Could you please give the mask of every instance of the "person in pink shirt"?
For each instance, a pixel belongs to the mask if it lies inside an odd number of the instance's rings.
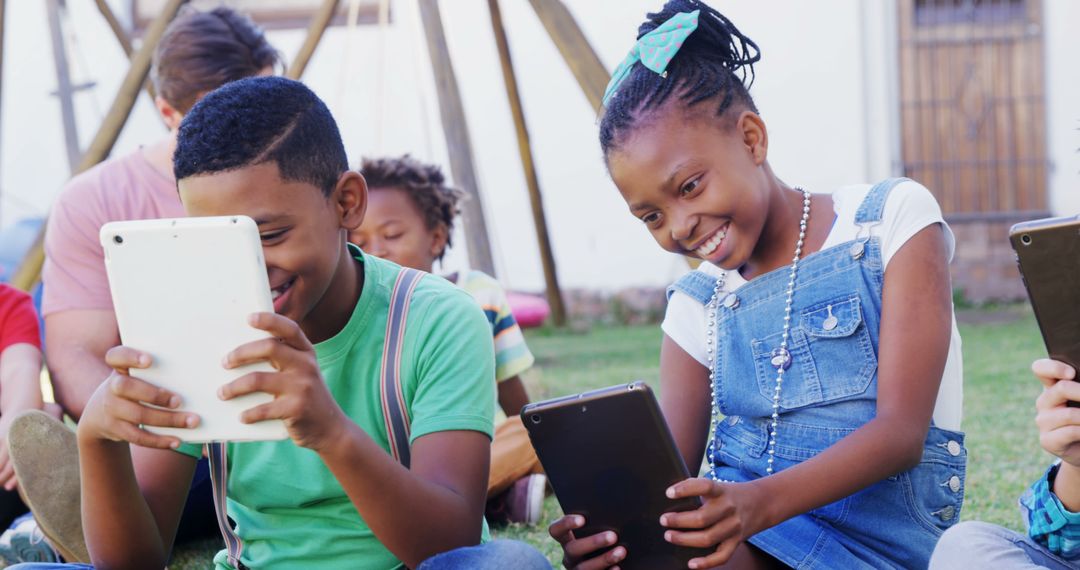
[[[279,53],[267,42],[262,31],[250,19],[225,7],[208,12],[187,12],[171,23],[154,54],[153,78],[158,92],[155,104],[170,132],[166,137],[126,155],[106,161],[71,179],[54,204],[46,230],[42,311],[45,323],[46,356],[58,402],[67,414],[78,420],[90,395],[111,371],[104,361],[105,351],[119,342],[98,232],[103,223],[120,220],[184,217],[172,172],[171,160],[176,143],[176,130],[185,114],[201,96],[231,80],[272,73],[281,62]]]
[[[42,312],[45,326],[46,359],[58,405],[77,422],[90,397],[113,370],[104,361],[106,350],[120,343],[99,236],[100,227],[109,221],[179,217],[185,216],[171,168],[178,128],[184,116],[202,96],[226,83],[251,76],[272,74],[282,63],[280,54],[269,44],[262,30],[248,17],[223,7],[208,12],[186,11],[169,25],[154,54],[152,75],[157,91],[156,106],[169,131],[168,135],[129,154],[108,160],[71,179],[54,204],[46,230]],[[78,491],[78,467],[42,453],[29,457],[18,478],[42,531],[56,545],[68,546],[61,553],[86,551],[80,527],[61,524],[79,520],[79,501],[67,495],[68,487],[73,495]],[[196,473],[178,536],[180,540],[217,533],[208,473],[203,459]],[[59,467],[68,468],[69,481],[56,485]],[[43,479],[66,490],[41,488]],[[44,471],[51,476],[33,476]]]

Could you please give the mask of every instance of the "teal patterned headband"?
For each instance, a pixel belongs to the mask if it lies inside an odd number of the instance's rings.
[[[686,39],[697,28],[700,9],[687,13],[678,13],[658,27],[639,38],[626,57],[615,70],[603,96],[603,103],[605,107],[629,75],[634,64],[639,62],[647,68],[666,78],[666,68]]]

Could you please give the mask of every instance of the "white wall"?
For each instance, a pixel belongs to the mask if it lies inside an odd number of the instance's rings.
[[[894,0],[776,0],[767,4],[720,0],[715,5],[761,46],[763,55],[752,91],[770,129],[772,167],[786,182],[823,193],[843,184],[880,178],[895,172],[897,157]],[[597,118],[526,0],[501,0],[523,98],[562,285],[605,289],[667,284],[686,269],[684,261],[659,250],[640,223],[631,217],[605,173],[596,138]],[[394,21],[384,33],[369,25],[354,32],[334,27],[326,35],[304,78],[329,104],[341,126],[349,154],[355,164],[361,155],[412,153],[421,158],[447,164],[427,54],[413,2],[394,0]],[[484,0],[454,0],[441,5],[469,124],[499,277],[512,288],[538,291],[544,284],[514,132]],[[0,225],[43,212],[68,176],[58,102],[48,95],[55,83],[44,2],[9,2],[0,158]],[[75,83],[92,78],[97,87],[76,96],[84,147],[107,108],[126,69],[126,61],[91,2],[70,1],[81,57],[71,57]],[[624,57],[646,12],[659,7],[661,0],[565,0],[609,70]],[[126,152],[164,133],[147,100],[141,100],[115,151]],[[287,56],[295,53],[304,36],[301,30],[271,33],[270,38]],[[1056,22],[1062,37],[1079,8],[1069,0],[1048,0],[1048,11],[1066,11]],[[446,262],[452,268],[465,264],[463,240]],[[1076,120],[1060,121],[1066,137],[1075,136]],[[1068,150],[1078,147],[1074,138],[1063,144]]]
[[[1044,4],[1045,40],[1045,61],[1047,104],[1047,140],[1051,167],[1049,181],[1051,210],[1057,215],[1074,215],[1080,213],[1080,70],[1077,66],[1077,56],[1080,52],[1080,37],[1075,29],[1080,21],[1080,3],[1070,0],[1046,0]]]

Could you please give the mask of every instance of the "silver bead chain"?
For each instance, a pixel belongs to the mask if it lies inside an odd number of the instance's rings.
[[[810,213],[811,193],[803,189],[797,189],[803,193],[802,217],[799,226],[799,235],[792,260],[786,294],[783,330],[781,344],[773,353],[779,355],[771,361],[776,367],[776,377],[773,398],[768,447],[767,473],[772,475],[776,446],[781,393],[785,369],[788,365],[791,357],[788,349],[793,295],[795,287],[798,265],[806,235]],[[709,377],[712,399],[710,429],[710,450],[715,452],[715,440],[719,414],[716,363],[716,353],[715,335],[720,296],[725,286],[726,272],[722,272],[717,280],[712,295],[706,306],[707,321],[706,332],[706,349],[709,368]]]

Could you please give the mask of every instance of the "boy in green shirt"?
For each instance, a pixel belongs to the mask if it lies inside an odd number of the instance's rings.
[[[349,170],[337,126],[324,104],[301,83],[266,76],[233,82],[209,94],[184,117],[173,162],[181,198],[189,216],[247,215],[257,220],[276,312],[252,315],[250,324],[277,337],[238,347],[222,361],[227,368],[268,360],[277,372],[248,374],[220,389],[224,400],[258,391],[273,394],[274,400],[243,412],[242,421],[285,420],[290,440],[227,444],[227,511],[236,529],[226,529],[228,550],[215,557],[216,568],[505,568],[549,568],[545,558],[524,544],[501,541],[480,545],[486,534],[483,512],[494,400],[492,347],[486,320],[467,295],[442,279],[422,278],[412,294],[406,326],[400,372],[403,399],[410,426],[410,463],[407,467],[393,458],[380,398],[379,374],[391,292],[400,267],[347,246],[346,235],[364,218],[367,188],[362,176]],[[84,533],[93,562],[102,567],[162,568],[167,564],[177,523],[200,448],[144,430],[142,426],[193,427],[200,417],[176,410],[179,397],[128,375],[130,369],[149,367],[153,357],[122,346],[110,350],[105,359],[115,371],[90,400],[78,428]]]

